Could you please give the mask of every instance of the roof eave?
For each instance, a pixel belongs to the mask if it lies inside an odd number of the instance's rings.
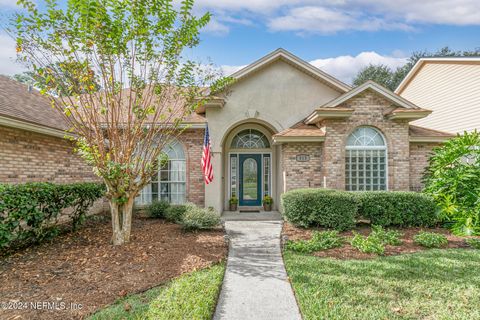
[[[314,124],[327,119],[343,119],[348,118],[352,115],[354,111],[353,109],[349,110],[342,109],[342,110],[332,108],[332,110],[315,110],[310,116],[306,118],[306,124]]]
[[[392,120],[408,120],[412,121],[424,118],[431,114],[433,112],[429,110],[423,110],[421,111],[414,111],[404,112],[406,111],[400,112],[393,112],[387,115],[386,116],[387,119]]]
[[[227,101],[223,98],[214,98],[216,99],[212,99],[208,100],[195,109],[195,111],[197,114],[201,114],[205,113],[207,108],[216,108],[218,109],[223,108],[226,102]]]
[[[274,136],[273,138],[273,142],[274,144],[278,144],[294,142],[322,142],[326,141],[324,136],[319,137],[313,136]]]
[[[11,118],[2,116],[0,116],[0,125],[2,126],[14,128],[28,131],[47,135],[51,136],[64,138],[64,137],[68,136],[72,137],[76,135],[59,129],[56,129],[45,126],[32,123]]]
[[[454,138],[454,136],[444,136],[440,137],[436,136],[410,136],[409,141],[412,142],[420,142],[424,143],[426,142],[441,143],[446,141],[452,138]]]

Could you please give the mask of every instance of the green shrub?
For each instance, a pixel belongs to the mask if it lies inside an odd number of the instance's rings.
[[[166,209],[164,215],[166,220],[171,222],[178,223],[182,220],[187,208],[185,205],[172,205]]]
[[[354,232],[354,236],[351,240],[351,245],[355,248],[364,253],[372,253],[380,255],[384,255],[385,248],[384,244],[380,238],[370,235],[367,237]]]
[[[434,153],[430,159],[424,179],[425,184],[425,188],[424,192],[432,196],[440,208],[441,216],[442,220],[449,226],[454,234],[459,235],[480,235],[480,133],[476,131],[468,133],[465,133],[447,141],[441,146],[434,149]]]
[[[359,215],[370,220],[372,225],[405,227],[418,226],[428,227],[434,225],[438,222],[438,218],[436,205],[431,197],[422,193],[395,191],[370,191],[355,193],[361,203],[359,211]]]
[[[314,231],[310,240],[288,241],[285,246],[286,249],[298,252],[305,253],[310,253],[322,250],[325,250],[342,246],[344,241],[343,238],[339,236],[338,231],[324,231],[322,232]]]
[[[370,235],[371,237],[375,237],[379,239],[383,244],[397,246],[402,244],[402,242],[400,238],[402,237],[402,233],[398,231],[394,230],[385,230],[383,227],[379,226],[372,226],[372,231]]]
[[[150,217],[157,218],[164,218],[166,210],[170,207],[170,203],[169,202],[164,200],[159,200],[161,201],[155,201],[150,204],[147,208],[147,213]]]
[[[220,216],[214,209],[210,208],[200,208],[193,204],[186,204],[186,210],[180,222],[184,229],[188,230],[192,230],[211,229],[219,225],[221,220],[220,221]]]
[[[90,183],[60,184],[43,183],[29,183],[17,185],[0,185],[0,247],[8,247],[14,243],[23,244],[34,242],[38,242],[56,235],[59,229],[54,225],[65,208],[70,208],[68,215],[74,230],[83,222],[90,206],[98,199],[104,195],[105,189],[104,184]]]
[[[476,238],[469,238],[464,241],[470,246],[476,249],[479,249],[480,251],[480,239]]]
[[[445,235],[436,233],[420,231],[417,235],[414,236],[414,242],[422,246],[429,248],[438,248],[446,246],[448,243],[448,241]]]
[[[336,229],[337,230],[345,230],[354,228],[357,211],[359,206],[359,202],[355,196],[351,193],[343,191],[337,191],[325,189],[298,189],[282,194],[282,204],[284,215],[288,221],[297,226],[305,227],[318,226]]]

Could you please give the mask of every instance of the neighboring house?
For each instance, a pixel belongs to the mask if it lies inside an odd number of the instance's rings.
[[[461,133],[480,128],[480,57],[444,57],[440,58],[423,58],[419,60],[394,92],[416,104],[434,111],[431,116],[413,122],[413,124],[454,133]]]
[[[320,187],[351,190],[420,190],[423,171],[432,148],[453,135],[412,125],[408,123],[428,116],[430,111],[414,104],[373,82],[368,82],[356,88],[347,85],[282,49],[278,49],[234,74],[236,81],[225,95],[219,95],[186,119],[190,127],[166,150],[170,159],[138,197],[137,205],[145,205],[156,199],[165,199],[173,203],[190,201],[202,206],[211,206],[221,212],[228,207],[228,200],[233,195],[239,197],[240,207],[260,208],[263,195],[271,195],[274,200],[274,207],[278,209],[281,193],[297,188]],[[208,185],[204,183],[200,163],[205,127],[208,122],[210,132],[214,181]],[[23,175],[22,170],[29,170],[28,162],[17,166],[18,175]],[[15,129],[20,136],[28,132]],[[5,167],[2,159],[0,168]]]

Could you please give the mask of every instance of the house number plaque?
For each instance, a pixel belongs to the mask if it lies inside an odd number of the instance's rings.
[[[299,162],[308,162],[310,160],[310,156],[306,154],[298,154],[300,155],[296,155],[296,161]]]

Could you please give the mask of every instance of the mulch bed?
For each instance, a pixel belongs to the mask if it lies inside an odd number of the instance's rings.
[[[111,224],[108,215],[102,215],[89,220],[85,226],[77,232],[61,235],[50,242],[31,247],[0,259],[0,302],[18,301],[29,305],[15,305],[25,310],[5,310],[5,306],[0,306],[0,319],[80,319],[125,295],[144,291],[167,281],[184,273],[203,268],[225,259],[227,252],[223,229],[194,233],[186,233],[177,225],[160,220],[138,217],[133,220],[131,242],[123,246],[115,247],[110,244],[111,232]],[[69,308],[70,303],[82,304],[81,310],[34,310],[30,303],[56,303],[58,309]],[[39,305],[44,308],[49,306]]]
[[[398,246],[393,246],[389,245],[385,246],[385,255],[387,256],[418,252],[427,249],[414,243],[413,236],[417,234],[420,230],[445,234],[448,240],[448,248],[466,248],[470,247],[465,242],[465,238],[454,236],[447,229],[441,228],[390,228],[398,230],[403,233],[402,241],[402,245]],[[344,246],[317,252],[314,253],[315,256],[322,257],[327,257],[344,260],[351,259],[370,259],[378,257],[379,255],[363,253],[351,246],[347,240],[344,245]],[[306,240],[310,239],[313,230],[323,231],[326,229],[316,228],[310,229],[298,228],[286,222],[283,227],[282,235],[287,237],[288,240]],[[363,235],[368,235],[371,231],[370,225],[364,224],[366,225],[359,225],[354,231]],[[346,231],[340,233],[341,236],[348,237],[353,237],[352,231]]]

